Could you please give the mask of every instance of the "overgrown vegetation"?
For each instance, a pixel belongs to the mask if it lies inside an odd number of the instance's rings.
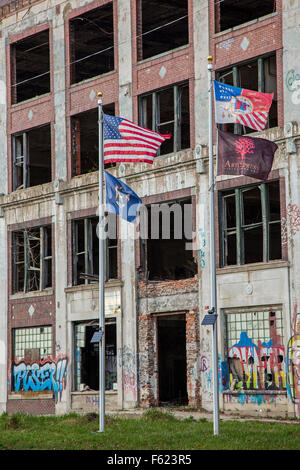
[[[92,413],[82,416],[73,413],[62,416],[32,416],[19,413],[11,416],[3,413],[0,417],[0,449],[30,450],[34,449],[55,450],[150,450],[218,450],[222,449],[243,450],[291,450],[300,448],[300,427],[295,423],[288,424],[280,422],[244,421],[220,421],[220,432],[218,436],[213,435],[213,423],[203,419],[199,420],[190,415],[185,419],[178,419],[168,412],[153,409],[145,412],[141,417],[129,418],[117,416],[106,416],[104,433],[94,433],[99,429],[98,414]]]

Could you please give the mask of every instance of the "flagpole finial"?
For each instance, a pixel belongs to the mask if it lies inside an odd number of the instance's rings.
[[[213,60],[213,55],[212,57],[211,55],[207,57],[208,63],[211,64]]]
[[[97,94],[99,99],[101,99],[103,97],[103,93],[102,92],[98,92],[98,94]]]

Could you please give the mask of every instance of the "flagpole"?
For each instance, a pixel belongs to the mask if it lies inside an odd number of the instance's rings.
[[[99,230],[98,234],[99,242],[99,330],[101,334],[99,340],[99,432],[104,432],[105,408],[105,328],[104,283],[104,214],[103,191],[103,171],[104,167],[103,146],[103,127],[102,92],[98,92],[98,122],[99,128],[98,132],[99,158]]]
[[[210,203],[210,263],[211,285],[211,302],[210,313],[217,314],[216,277],[215,250],[215,222],[214,199],[214,173],[213,150],[213,112],[212,103],[213,81],[212,75],[213,71],[213,67],[212,63],[213,57],[209,55],[208,60],[208,78],[209,84],[208,88],[209,100],[209,181]],[[217,320],[213,324],[213,395],[214,405],[213,409],[214,429],[214,434],[219,435],[219,409],[218,386],[218,368],[217,345]]]

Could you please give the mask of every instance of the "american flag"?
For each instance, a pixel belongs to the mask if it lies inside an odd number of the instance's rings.
[[[265,93],[241,88],[230,85],[224,84],[220,82],[214,81],[215,97],[215,107],[216,123],[239,123],[257,131],[262,131],[265,127],[267,122],[269,110],[272,103],[273,93]]]
[[[124,118],[103,114],[104,128],[104,163],[117,162],[140,162],[153,163],[156,152],[160,145],[167,139],[171,137],[171,135],[163,135],[136,125],[132,122]]]

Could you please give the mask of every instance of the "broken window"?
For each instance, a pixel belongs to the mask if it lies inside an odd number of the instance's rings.
[[[50,92],[50,64],[49,41],[49,31],[47,30],[23,39],[11,45],[12,79],[12,105],[31,98],[45,94]]]
[[[247,309],[241,310],[225,310],[226,342],[226,355],[228,359],[229,384],[232,391],[237,390],[282,390],[286,388],[285,354],[285,348],[283,342],[283,317],[281,307],[275,308],[265,307],[258,310]]]
[[[38,227],[16,231],[12,233],[12,243],[13,247],[12,254],[13,286],[13,293],[22,292],[28,292],[42,290],[52,286],[52,231],[51,225]]]
[[[96,108],[71,117],[72,141],[72,176],[84,174],[98,170],[99,165],[98,136],[98,108]],[[115,115],[115,108],[114,104],[103,106],[103,112],[106,114]],[[111,163],[109,164],[105,164],[105,168],[107,168],[116,165]]]
[[[241,264],[245,264],[259,262],[267,262],[271,260],[281,259],[282,255],[281,246],[280,198],[279,181],[274,181],[269,183],[263,183],[259,185],[252,185],[241,188],[232,189],[221,193],[221,263],[223,266]]]
[[[188,0],[182,0],[162,1],[158,0],[138,0],[137,8],[138,8],[137,18],[138,46],[138,60],[142,60],[167,51],[171,50],[189,43],[188,30]]]
[[[192,238],[192,211],[191,198],[187,198],[182,200],[160,204],[153,204],[147,207],[146,218],[147,216],[147,228],[142,228],[147,234],[149,238],[141,240],[141,252],[145,262],[144,269],[149,280],[175,280],[189,278],[193,277],[197,272],[197,266],[193,257],[193,252],[190,245]]]
[[[45,183],[50,182],[52,178],[51,161],[51,134],[50,125],[46,125],[41,127],[35,128],[12,136],[12,148],[13,170],[13,190],[26,188]]]
[[[91,217],[90,218],[78,219],[73,221],[73,285],[86,284],[93,282],[98,281],[99,271],[99,239],[97,233],[99,217]],[[118,248],[117,239],[117,220],[115,214],[109,213],[107,216],[107,225],[106,227],[107,237],[104,241],[105,245],[105,275],[106,279],[118,279],[118,261],[117,252]]]
[[[215,2],[215,32],[217,33],[225,30],[256,19],[272,13],[276,11],[276,0],[264,0],[263,2],[260,0],[224,0]]]
[[[226,69],[217,72],[217,81],[238,87],[265,93],[272,93],[274,94],[272,103],[269,112],[266,128],[271,128],[278,125],[277,106],[277,85],[276,62],[276,55],[274,54],[267,57],[259,58],[249,62]],[[220,126],[223,130],[237,134],[244,134],[254,132],[254,130],[240,124],[225,124]]]
[[[172,137],[163,142],[157,154],[163,155],[185,149],[190,147],[190,123],[189,100],[189,87],[188,83],[184,83],[153,92],[149,94],[140,97],[139,107],[140,123],[141,126],[152,130],[161,134],[171,134]]]
[[[98,331],[98,324],[75,324],[75,378],[74,383],[75,387],[75,391],[99,390],[99,343],[90,343],[95,332]],[[115,390],[117,382],[117,355],[116,332],[116,320],[112,318],[105,319],[105,390]]]
[[[71,83],[73,84],[114,70],[114,40],[113,17],[113,1],[103,6],[76,17],[70,21],[70,59]]]

